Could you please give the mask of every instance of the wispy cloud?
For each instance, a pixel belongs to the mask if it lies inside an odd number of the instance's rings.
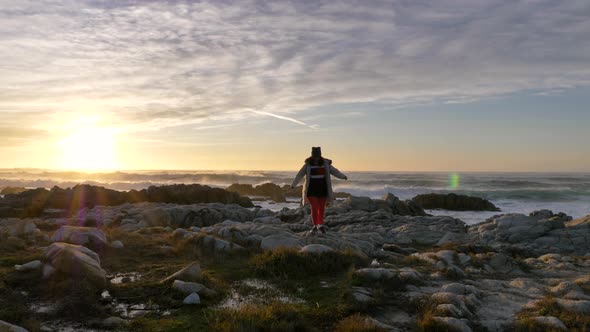
[[[304,126],[314,129],[318,129],[320,127],[317,125],[310,125],[304,122],[291,117],[284,116],[274,113],[264,111],[250,110],[249,111],[256,114],[268,116],[298,124]]]
[[[444,99],[449,102],[467,102],[518,91],[552,91],[590,84],[590,4],[587,0],[557,1],[493,1],[447,0],[427,2],[411,1],[275,1],[271,2],[251,1],[18,1],[0,0],[0,115],[25,125],[33,124],[35,117],[15,120],[17,112],[51,113],[69,111],[114,112],[132,130],[158,131],[163,128],[201,123],[206,119],[239,119],[255,114],[268,116],[315,128],[297,118],[297,112],[328,104],[377,102],[394,106]]]

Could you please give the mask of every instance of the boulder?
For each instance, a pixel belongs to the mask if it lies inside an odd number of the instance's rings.
[[[260,244],[261,249],[266,250],[271,250],[282,247],[287,248],[302,248],[302,242],[296,238],[283,235],[272,235],[263,238]]]
[[[201,302],[200,297],[197,293],[193,293],[189,295],[183,300],[183,304],[188,305],[200,304]]]
[[[61,226],[53,235],[51,238],[51,242],[63,242],[72,244],[103,248],[108,246],[108,242],[104,233],[104,232],[96,228],[92,227],[65,226]]]
[[[52,244],[45,249],[44,253],[47,263],[53,271],[50,276],[58,274],[62,277],[75,279],[77,281],[85,279],[98,287],[104,287],[106,284],[106,272],[101,268],[99,255],[87,248],[82,246],[58,242]]]
[[[496,206],[487,200],[482,198],[463,195],[458,195],[453,193],[443,194],[432,193],[430,194],[425,194],[419,195],[413,198],[412,201],[424,209],[440,209],[456,211],[501,211]]]
[[[15,267],[16,271],[23,272],[34,271],[39,270],[41,269],[43,264],[38,260],[37,260],[21,265],[15,265]]]
[[[124,247],[124,245],[122,241],[117,240],[112,242],[111,241],[110,247],[114,249],[123,249]]]
[[[325,245],[319,244],[308,244],[301,249],[300,252],[304,253],[308,253],[319,254],[334,251],[334,249]]]
[[[23,328],[9,323],[4,321],[0,320],[0,331],[13,332],[27,332],[29,331]]]
[[[175,280],[179,280],[196,281],[200,280],[202,276],[202,271],[199,262],[192,262],[192,263],[170,276],[166,278],[161,281],[163,283],[170,282]]]

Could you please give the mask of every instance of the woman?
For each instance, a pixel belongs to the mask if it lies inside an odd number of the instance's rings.
[[[311,157],[307,158],[303,166],[296,176],[290,188],[295,188],[305,175],[305,184],[302,191],[302,206],[309,202],[311,206],[311,214],[313,225],[311,232],[314,236],[319,231],[323,234],[327,233],[323,225],[324,212],[326,204],[330,204],[334,201],[334,197],[331,184],[331,174],[341,179],[347,180],[347,176],[343,174],[337,169],[331,165],[332,161],[321,156],[321,147],[312,147]]]

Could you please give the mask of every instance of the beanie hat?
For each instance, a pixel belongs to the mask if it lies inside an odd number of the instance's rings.
[[[314,157],[321,157],[321,147],[312,147],[312,149],[311,156]]]

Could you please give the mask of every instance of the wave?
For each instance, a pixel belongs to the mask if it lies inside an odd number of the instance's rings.
[[[565,173],[561,174],[511,173],[470,173],[460,174],[459,186],[452,188],[449,173],[404,173],[382,172],[350,172],[350,181],[334,180],[335,191],[343,191],[356,195],[376,198],[390,192],[403,199],[411,198],[416,195],[433,192],[442,193],[452,192],[481,197],[492,201],[507,200],[548,202],[553,201],[559,202],[586,199],[590,198],[590,174],[575,174]],[[282,171],[131,171],[108,172],[102,173],[65,172],[42,170],[0,170],[0,187],[11,186],[33,188],[40,187],[49,188],[56,186],[67,188],[80,183],[96,185],[118,190],[143,189],[153,185],[161,185],[179,183],[196,183],[219,187],[226,187],[234,183],[258,185],[267,182],[271,182],[280,185],[290,184],[296,172]]]

